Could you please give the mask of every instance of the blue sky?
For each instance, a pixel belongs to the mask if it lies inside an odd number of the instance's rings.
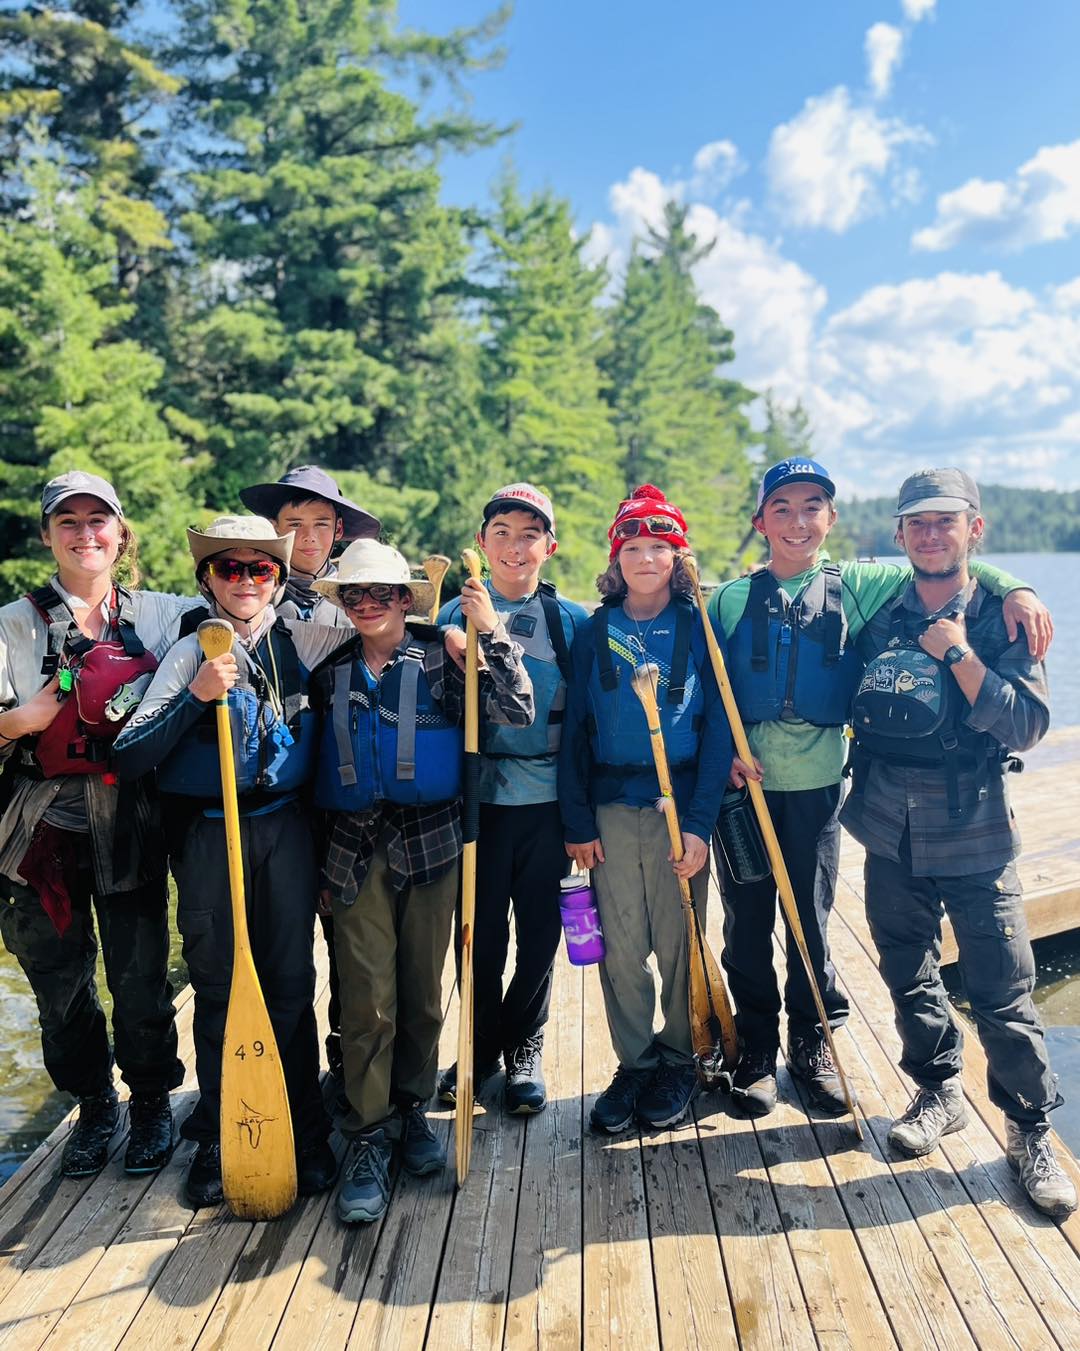
[[[800,0],[699,0],[664,11],[638,0],[520,0],[505,33],[506,63],[471,82],[475,114],[520,128],[497,149],[444,164],[447,200],[480,202],[509,154],[525,188],[549,187],[570,199],[593,257],[605,257],[616,276],[633,239],[674,194],[690,206],[692,227],[715,247],[699,268],[698,285],[736,333],[736,373],[756,387],[803,399],[813,416],[817,449],[848,492],[889,491],[906,471],[930,463],[961,463],[988,481],[1080,488],[1080,4],[1065,0],[1022,6],[1014,0]],[[402,23],[433,31],[474,20],[493,8],[476,0],[400,0]]]

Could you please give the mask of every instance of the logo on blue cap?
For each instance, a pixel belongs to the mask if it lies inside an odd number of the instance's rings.
[[[795,483],[812,483],[821,487],[831,499],[836,495],[835,485],[824,466],[812,460],[800,457],[787,459],[770,467],[763,476],[759,489],[755,515],[759,514],[766,500],[782,487]]]

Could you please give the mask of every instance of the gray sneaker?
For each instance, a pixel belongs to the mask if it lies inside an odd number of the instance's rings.
[[[936,1088],[920,1088],[902,1116],[896,1120],[888,1133],[887,1141],[890,1146],[909,1157],[919,1157],[934,1151],[942,1136],[963,1129],[968,1122],[960,1080],[956,1078],[945,1082]]]
[[[1049,1124],[1045,1123],[1027,1129],[1006,1117],[1006,1153],[1010,1163],[1018,1175],[1020,1183],[1037,1209],[1053,1218],[1063,1218],[1074,1212],[1078,1205],[1076,1188],[1056,1158],[1049,1136]]]
[[[357,1140],[354,1154],[347,1166],[338,1190],[336,1203],[338,1216],[345,1223],[372,1222],[380,1218],[387,1208],[390,1194],[389,1168],[393,1147],[380,1128]]]

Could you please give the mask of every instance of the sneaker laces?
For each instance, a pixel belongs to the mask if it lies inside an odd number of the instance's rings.
[[[1034,1174],[1037,1178],[1045,1180],[1065,1176],[1064,1171],[1056,1156],[1049,1138],[1049,1125],[1036,1128],[1026,1134],[1025,1147]]]
[[[754,1077],[769,1076],[774,1076],[776,1067],[776,1053],[761,1049],[744,1051],[737,1068]]]
[[[653,1076],[653,1088],[678,1090],[682,1088],[687,1073],[692,1073],[696,1078],[696,1070],[693,1065],[686,1066],[675,1063],[662,1058]]]
[[[536,1062],[542,1054],[543,1044],[543,1033],[535,1033],[525,1039],[517,1046],[506,1053],[506,1066],[508,1075],[526,1074],[531,1075],[534,1071]]]
[[[949,1107],[945,1095],[941,1090],[926,1088],[922,1088],[915,1094],[900,1120],[913,1124],[918,1124],[925,1118],[939,1114],[946,1119],[949,1114]]]
[[[618,1065],[612,1080],[602,1096],[616,1099],[625,1098],[629,1101],[635,1101],[650,1072]]]
[[[358,1141],[355,1156],[349,1168],[348,1177],[355,1182],[361,1182],[369,1179],[388,1186],[388,1166],[379,1140],[367,1138]]]
[[[409,1139],[418,1138],[434,1142],[437,1138],[425,1114],[421,1103],[417,1102],[401,1110],[405,1137]]]
[[[827,1074],[834,1075],[838,1072],[828,1044],[823,1037],[821,1040],[811,1045],[807,1044],[806,1058],[809,1071],[814,1075]]]

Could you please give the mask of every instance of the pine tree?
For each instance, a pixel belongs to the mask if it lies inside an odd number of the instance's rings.
[[[604,321],[596,303],[606,283],[605,270],[588,265],[581,256],[585,241],[574,236],[569,204],[544,191],[524,201],[510,178],[499,189],[496,217],[488,233],[490,249],[484,275],[487,285],[486,315],[490,336],[483,359],[488,373],[482,405],[507,467],[507,478],[530,480],[550,493],[567,547],[552,560],[551,576],[574,595],[591,596],[595,577],[606,563],[606,529],[622,493],[615,440],[598,364],[604,340]]]
[[[489,142],[497,132],[455,112],[425,120],[410,97],[389,87],[386,72],[392,66],[419,75],[432,70],[454,77],[475,66],[492,25],[439,37],[396,34],[387,0],[180,0],[182,68],[188,77],[185,100],[195,133],[189,145],[198,169],[188,181],[194,205],[181,221],[197,263],[185,292],[173,300],[176,398],[202,429],[217,464],[206,490],[230,505],[244,484],[311,460],[339,469],[363,469],[378,480],[440,490],[455,447],[447,436],[468,432],[469,414],[447,374],[465,366],[459,316],[468,248],[461,215],[439,203],[438,155]],[[432,408],[433,389],[445,396],[442,409]]]
[[[9,557],[0,566],[0,584],[7,598],[47,577],[51,565],[39,542],[38,499],[45,480],[72,467],[100,473],[114,483],[139,538],[146,584],[189,590],[190,564],[183,546],[183,530],[196,511],[187,487],[196,462],[184,460],[156,396],[163,363],[135,342],[119,336],[133,306],[112,299],[119,244],[92,220],[96,198],[92,186],[74,192],[65,182],[62,166],[40,157],[25,172],[28,200],[21,217],[6,222],[0,236],[0,420],[5,442],[0,523]]]
[[[752,435],[743,409],[755,396],[739,382],[724,378],[719,369],[733,359],[733,336],[714,309],[699,300],[692,269],[711,250],[686,230],[686,209],[668,202],[662,228],[649,231],[631,255],[621,295],[610,313],[611,346],[603,365],[620,448],[622,478],[627,490],[646,480],[656,482],[687,513],[693,546],[704,571],[716,574],[726,570],[736,552],[747,519],[752,469],[747,453]]]

